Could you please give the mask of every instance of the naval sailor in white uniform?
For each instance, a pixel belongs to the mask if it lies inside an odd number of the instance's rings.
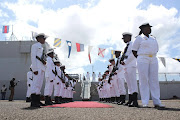
[[[121,55],[120,57],[121,53],[121,51],[115,51],[115,55],[117,59],[116,64],[116,68],[117,66],[118,70],[116,70],[117,76],[116,80],[117,79],[118,90],[119,94],[118,93],[119,96],[117,98],[117,104],[120,105],[124,104],[125,102],[126,95],[125,82],[124,70],[124,66],[120,64]]]
[[[139,34],[139,36],[137,36],[135,42],[134,40],[133,48],[132,48],[134,56],[137,58],[137,65],[139,76],[139,85],[140,91],[143,107],[148,107],[149,100],[150,96],[150,92],[151,94],[154,106],[157,107],[165,107],[165,106],[161,104],[160,97],[160,90],[158,76],[158,61],[156,56],[159,50],[158,44],[156,38],[150,35],[151,33],[151,28],[152,26],[148,23],[144,23],[139,27],[141,30]]]
[[[131,40],[132,34],[128,32],[126,32],[122,34],[123,38],[122,38],[124,42],[125,43],[127,44],[124,50],[124,52],[122,56],[120,61],[123,66],[124,64],[125,70],[125,76],[127,84],[129,97],[129,101],[125,104],[128,105],[130,106],[128,107],[138,107],[137,96],[138,98],[138,91],[136,75],[136,59],[133,54],[132,51],[132,46],[133,44]]]
[[[45,53],[42,51],[44,51],[42,45],[43,44],[45,43],[45,39],[48,37],[44,34],[42,33],[35,36],[36,40],[37,38],[37,43],[33,44],[31,48],[31,58],[32,66],[33,76],[33,80],[31,92],[31,107],[40,107],[41,103],[40,105],[40,96],[41,92],[40,92],[42,87],[44,78],[45,68],[46,61],[44,60],[45,56]]]
[[[95,72],[93,72],[92,77],[92,82],[96,82],[96,76]]]
[[[53,83],[55,80],[55,74],[52,72],[55,71],[55,65],[53,61],[54,54],[54,50],[53,49],[49,49],[48,53],[47,51],[47,57],[48,55],[47,60],[46,69],[45,73],[45,77],[46,79],[44,92],[45,100],[45,104],[48,105],[52,105],[51,96],[53,92],[53,84],[55,83]]]
[[[62,85],[61,77],[60,62],[58,59],[55,59],[54,62],[55,66],[55,70],[54,73],[56,76],[55,75],[54,88],[54,95],[55,103],[57,104],[61,104],[61,97],[60,99],[61,95],[60,97],[61,83]]]

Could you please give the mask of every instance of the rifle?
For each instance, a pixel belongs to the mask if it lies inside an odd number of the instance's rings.
[[[111,71],[108,81],[109,85],[112,77],[113,75],[114,77],[116,70],[118,70],[118,67],[114,66],[112,72]]]
[[[43,59],[37,56],[36,55],[36,59],[37,59],[45,65],[46,63],[47,62]]]
[[[55,71],[53,69],[52,71],[55,75],[56,76],[63,82],[61,83],[65,83],[65,80],[58,75],[57,74],[56,68]]]

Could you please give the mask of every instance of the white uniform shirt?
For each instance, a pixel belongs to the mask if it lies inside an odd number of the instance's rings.
[[[94,72],[92,75],[92,81],[95,81],[96,75]]]
[[[90,80],[90,76],[88,72],[86,75],[86,79],[89,80]]]
[[[43,48],[41,43],[39,42],[34,44],[33,43],[31,50],[31,55],[32,69],[33,72],[38,71],[38,69],[40,69],[44,71],[45,71],[45,65],[35,57],[38,56],[40,59],[42,57],[43,53]]]
[[[110,65],[109,68],[109,73],[111,73],[113,69],[114,65]]]
[[[47,58],[46,69],[45,73],[45,77],[51,79],[49,80],[54,80],[55,79],[55,75],[52,71],[52,70],[55,71],[55,66],[53,61],[51,57],[48,56]]]
[[[7,91],[7,87],[2,87],[1,90],[1,92],[6,92]]]
[[[133,42],[131,41],[130,40],[129,45],[127,51],[125,54],[125,56],[128,56],[127,60],[126,58],[124,59],[125,67],[136,67],[136,59],[133,54],[132,52]]]
[[[157,41],[156,40],[153,36],[149,36],[149,38],[143,34],[142,34],[138,36],[135,41],[134,41],[132,50],[137,51],[137,55],[156,55],[158,51],[159,50]]]
[[[98,78],[102,78],[100,77],[102,76],[100,72],[98,75]]]
[[[33,79],[33,75],[32,71],[28,71],[30,72],[27,72],[27,85],[29,88],[29,84],[32,85]]]
[[[61,81],[59,77],[61,77],[61,70],[59,66],[55,66],[57,73],[58,76],[56,76],[56,82],[58,83],[59,82]],[[58,76],[60,76],[58,77]]]

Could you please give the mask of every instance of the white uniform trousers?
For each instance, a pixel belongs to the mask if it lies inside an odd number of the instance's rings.
[[[149,101],[150,95],[150,91],[151,93],[151,94],[154,105],[158,105],[161,104],[160,97],[160,90],[158,78],[158,61],[156,57],[151,57],[153,58],[144,56],[138,56],[137,60],[137,64],[139,75],[139,83],[140,91],[142,102],[143,105],[147,105]]]
[[[26,97],[30,97],[31,95],[31,85],[30,87],[28,86],[27,85],[27,90]]]
[[[134,94],[132,93],[137,92],[138,94],[138,90],[136,76],[136,67],[129,67],[125,68],[125,73],[124,74],[126,79],[128,90],[128,94]]]
[[[100,90],[98,86],[97,89],[97,90],[99,98],[101,98],[100,94]]]
[[[111,82],[109,83],[111,83],[110,87],[110,91],[111,97],[116,97],[115,86],[114,88],[115,84],[115,80],[111,80]]]
[[[51,96],[53,92],[53,89],[54,79],[52,83],[51,80],[52,79],[46,78],[46,80],[44,92],[44,96]]]
[[[125,78],[124,77],[121,77],[117,78],[117,80],[119,88],[119,94],[122,95],[126,95],[125,82]]]
[[[62,98],[64,95],[64,90],[65,84],[61,82],[60,93],[59,94]]]
[[[44,71],[40,69],[38,69],[38,75],[33,74],[33,80],[31,90],[31,94],[36,94],[37,95],[41,94],[41,89],[43,84],[44,76]]]
[[[111,78],[113,78],[113,85],[115,93],[115,96],[118,97],[120,96],[120,93],[118,81],[118,77],[119,76],[115,75]]]
[[[56,77],[55,79],[56,79],[54,82],[54,96],[58,96],[59,98],[60,94],[61,85],[60,81],[56,80],[58,79],[60,79]]]
[[[108,83],[105,83],[104,87],[103,85],[104,93],[105,98],[110,98],[111,97],[110,86],[112,86]]]

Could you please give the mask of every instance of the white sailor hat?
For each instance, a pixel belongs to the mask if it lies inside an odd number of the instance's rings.
[[[48,50],[46,54],[49,55],[47,54],[54,53],[54,48],[53,50],[52,48]]]
[[[60,63],[60,60],[58,59],[54,59],[54,63]]]
[[[141,29],[145,27],[153,27],[148,23],[144,23],[138,27]]]
[[[45,40],[48,36],[43,33],[40,33],[36,35],[35,38],[37,39],[39,37],[43,37]]]
[[[132,36],[132,33],[128,32],[125,32],[122,34],[123,38],[121,39],[124,39],[124,36],[128,36],[126,35],[131,36]]]
[[[109,59],[109,62],[115,61],[114,58],[110,58],[112,59]]]

